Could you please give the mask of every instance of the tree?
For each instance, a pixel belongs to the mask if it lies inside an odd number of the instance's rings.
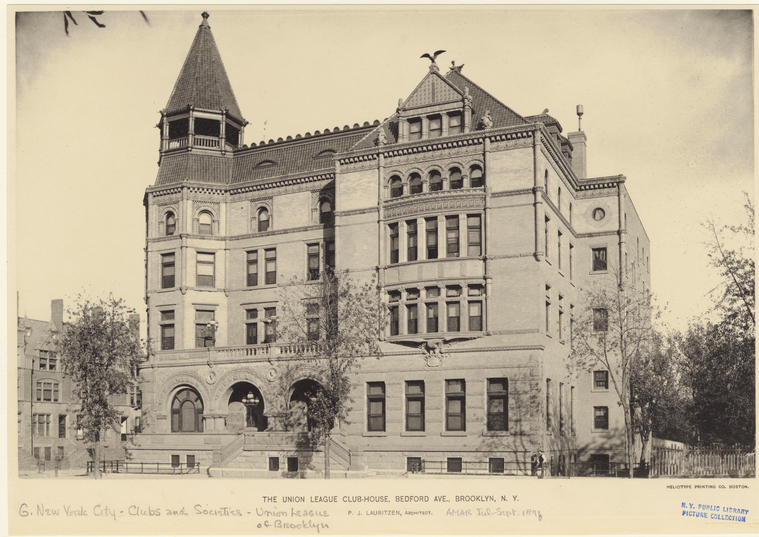
[[[642,290],[628,276],[627,271],[616,272],[610,268],[608,277],[601,276],[583,291],[585,310],[580,312],[573,326],[573,346],[568,366],[572,374],[577,370],[591,372],[599,366],[607,370],[624,415],[626,450],[631,479],[633,475],[633,385],[634,373],[642,359],[650,350],[654,335],[652,323],[653,310],[650,295]]]
[[[99,28],[106,28],[105,24],[99,22],[96,17],[104,14],[104,10],[100,10],[96,11],[83,11],[91,21],[94,24]],[[67,10],[63,12],[64,28],[66,35],[69,36],[69,20],[78,26],[78,24],[71,11]],[[142,16],[145,22],[149,25],[149,20],[145,12],[140,10],[139,12]]]
[[[692,426],[690,416],[690,393],[683,374],[683,356],[680,351],[681,339],[679,334],[671,334],[667,337],[654,331],[649,351],[640,355],[632,370],[631,383],[631,392],[634,398],[633,405],[633,428],[640,431],[642,443],[641,462],[645,454],[647,443],[652,436],[687,443],[692,439]]]
[[[329,479],[330,457],[330,437],[332,429],[346,420],[351,408],[351,374],[360,367],[360,360],[370,356],[381,357],[377,338],[385,315],[375,277],[359,283],[347,272],[322,271],[318,280],[306,282],[294,278],[282,291],[282,312],[277,321],[278,338],[280,342],[291,345],[299,359],[307,360],[319,373],[320,386],[311,393],[307,411],[312,447],[324,446],[324,476]]]
[[[71,320],[66,326],[58,345],[62,369],[72,380],[74,396],[78,399],[80,406],[76,415],[77,425],[83,432],[85,441],[94,444],[94,478],[100,478],[99,466],[102,434],[110,428],[118,430],[120,423],[120,413],[114,406],[111,399],[113,395],[125,394],[128,388],[135,381],[137,366],[142,356],[142,345],[139,339],[139,324],[128,317],[135,311],[126,307],[122,299],[116,299],[111,295],[106,299],[95,302],[79,297],[75,308],[66,310]]]

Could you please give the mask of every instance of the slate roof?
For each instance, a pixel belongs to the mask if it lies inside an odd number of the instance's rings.
[[[183,152],[176,154],[163,156],[155,185],[160,186],[184,181],[223,184],[229,183],[233,160],[222,156]]]
[[[563,132],[563,129],[560,124],[558,120],[552,116],[546,113],[541,113],[541,114],[530,116],[526,116],[525,118],[528,122],[533,123],[540,122],[546,125],[550,125],[554,124],[557,125],[559,132]]]
[[[215,110],[228,109],[230,113],[238,119],[243,118],[224,67],[223,63],[207,20],[208,14],[204,13],[203,20],[197,32],[168,102],[166,110],[171,112],[186,108],[189,103],[197,108]]]
[[[472,98],[472,116],[473,130],[477,128],[481,116],[489,109],[493,122],[492,128],[497,128],[514,126],[529,123],[526,119],[505,105],[458,71],[450,70],[446,75],[446,79],[448,80],[463,91],[464,87],[468,87]]]

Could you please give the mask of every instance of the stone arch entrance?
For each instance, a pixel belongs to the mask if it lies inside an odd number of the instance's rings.
[[[307,417],[308,407],[312,398],[315,397],[321,386],[318,382],[312,379],[304,379],[293,384],[288,404],[289,408],[288,419],[288,429],[297,432],[305,432],[311,430],[311,424]]]
[[[228,415],[227,420],[228,424],[228,428],[237,429],[242,428],[249,429],[254,428],[259,431],[267,430],[268,424],[268,419],[264,416],[265,406],[265,402],[261,391],[254,384],[244,381],[233,384],[227,391],[228,393],[227,401]],[[258,400],[254,405],[250,400]]]

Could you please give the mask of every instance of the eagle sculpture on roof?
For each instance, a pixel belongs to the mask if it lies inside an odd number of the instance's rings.
[[[435,61],[438,56],[443,53],[447,51],[443,50],[440,50],[435,52],[434,53],[431,57],[429,53],[427,53],[423,54],[420,58],[426,58],[430,59],[431,63],[433,64],[437,63]]]

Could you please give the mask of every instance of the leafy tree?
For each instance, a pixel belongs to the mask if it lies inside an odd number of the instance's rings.
[[[335,426],[345,422],[351,409],[351,376],[359,367],[362,359],[369,356],[381,357],[378,342],[379,330],[385,317],[375,277],[359,283],[347,272],[323,271],[319,280],[307,282],[295,278],[282,290],[281,313],[277,321],[278,340],[284,344],[290,344],[300,359],[306,360],[319,371],[320,387],[311,392],[307,411],[312,447],[324,446],[324,476],[330,478],[330,435]]]
[[[139,340],[138,325],[128,316],[135,311],[127,308],[122,299],[117,299],[110,295],[107,299],[94,302],[80,296],[74,308],[66,310],[71,320],[66,326],[58,345],[62,369],[71,379],[74,387],[72,392],[80,404],[76,417],[78,428],[83,430],[84,440],[94,444],[95,479],[100,477],[99,466],[102,435],[110,428],[118,431],[121,413],[113,406],[111,396],[124,394],[136,378],[136,370],[142,355],[142,346]]]
[[[98,21],[97,17],[102,15],[106,12],[102,10],[95,11],[83,11],[94,25],[95,24],[98,28],[105,28],[106,25]],[[69,20],[75,24],[73,25],[78,25],[78,24],[71,11],[67,10],[63,12],[64,28],[66,35],[69,36]],[[142,16],[145,22],[149,25],[149,20],[145,12],[140,10],[139,12]]]
[[[634,372],[650,349],[654,339],[654,330],[652,324],[653,309],[650,295],[642,290],[628,276],[627,271],[619,271],[619,280],[610,266],[608,277],[599,276],[588,288],[584,289],[586,309],[579,311],[573,326],[573,346],[568,365],[571,373],[582,371],[592,372],[600,366],[609,372],[609,379],[617,395],[618,404],[622,407],[624,416],[626,448],[629,468],[633,469],[633,400],[632,396]]]
[[[640,355],[632,370],[631,391],[633,398],[633,428],[640,431],[642,443],[641,458],[644,456],[649,438],[653,436],[686,443],[692,439],[692,426],[690,416],[690,392],[682,373],[683,357],[680,351],[681,341],[680,334],[672,334],[666,337],[654,331],[649,351]]]

